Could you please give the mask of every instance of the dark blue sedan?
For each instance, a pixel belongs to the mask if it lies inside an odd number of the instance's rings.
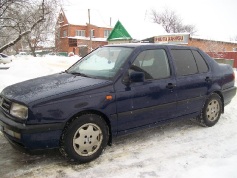
[[[179,118],[196,118],[202,125],[210,127],[217,123],[224,108],[236,94],[236,87],[234,87],[235,76],[231,66],[217,63],[198,48],[181,46],[146,44],[123,44],[119,45],[108,45],[97,49],[80,60],[67,70],[63,72],[30,80],[6,87],[0,94],[0,128],[8,140],[16,147],[31,150],[59,148],[62,154],[70,159],[81,163],[88,162],[98,157],[115,136],[131,132],[146,127],[154,126],[161,122]]]

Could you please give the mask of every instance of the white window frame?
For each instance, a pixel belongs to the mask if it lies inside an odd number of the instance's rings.
[[[111,32],[110,30],[104,30],[104,38],[108,38]]]
[[[85,36],[85,30],[76,30],[76,36],[86,37]]]
[[[67,37],[67,30],[64,30],[63,33],[63,37]]]
[[[95,36],[95,30],[93,29],[91,29],[90,32],[91,37],[94,38]]]

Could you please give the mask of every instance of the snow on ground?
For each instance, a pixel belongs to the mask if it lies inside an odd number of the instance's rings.
[[[12,148],[0,131],[0,176],[4,178],[13,177],[21,178],[34,177],[47,177],[51,178],[58,177],[65,177],[74,178],[81,177],[85,178],[100,177],[107,178],[114,177],[118,178],[122,177],[157,178],[233,178],[237,178],[237,171],[236,167],[237,159],[237,113],[235,112],[237,104],[237,95],[225,109],[225,113],[221,116],[220,120],[214,127],[208,128],[201,127],[193,119],[185,120],[180,120],[169,123],[163,124],[155,128],[148,129],[124,136],[115,139],[112,146],[107,148],[100,158],[90,163],[80,165],[66,161],[57,150],[30,155],[18,151]],[[0,91],[8,85],[24,80],[65,70],[77,60],[75,58],[49,57],[45,58],[35,58],[26,60],[20,59],[15,60],[10,64],[6,65],[11,67],[7,70],[0,70]]]
[[[14,59],[12,63],[6,64],[0,64],[0,87],[0,91],[7,86],[15,83],[34,78],[41,76],[52,74],[58,72],[64,71],[65,70],[78,60],[80,58],[74,57],[60,57],[56,56],[40,57],[31,57],[27,56],[29,57],[18,57]],[[5,68],[3,67],[10,67],[9,69],[5,70],[1,69],[1,68]]]

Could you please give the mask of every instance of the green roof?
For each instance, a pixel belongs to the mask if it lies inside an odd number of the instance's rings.
[[[130,35],[119,20],[118,20],[115,26],[111,32],[108,38],[107,39],[108,41],[119,40],[130,40],[133,38]]]

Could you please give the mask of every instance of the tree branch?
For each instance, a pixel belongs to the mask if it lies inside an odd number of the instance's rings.
[[[26,30],[24,30],[21,34],[21,28],[19,27],[20,23],[19,23],[14,27],[18,26],[20,32],[18,36],[12,41],[4,45],[0,48],[0,52],[2,52],[6,49],[14,45],[19,41],[23,38],[21,37],[28,35],[36,26],[38,24],[44,21],[44,14],[45,16],[44,11],[45,13],[44,8],[45,8],[44,4],[44,0],[42,0],[42,5],[41,3],[42,10],[42,14],[40,18],[35,22],[34,22],[32,26],[27,29],[27,28],[26,26]],[[6,19],[13,19],[10,17],[6,17]]]
[[[20,41],[22,37],[30,33],[32,31],[29,30],[27,31],[26,31],[20,34],[19,35],[16,39],[8,43],[2,47],[0,48],[0,52],[2,52],[6,49],[14,45],[19,41]]]

